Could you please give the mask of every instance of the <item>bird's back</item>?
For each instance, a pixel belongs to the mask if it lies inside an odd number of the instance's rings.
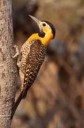
[[[41,40],[35,40],[31,42],[30,41],[31,45],[30,48],[29,53],[26,59],[25,73],[24,76],[24,83],[23,87],[25,88],[25,85],[28,89],[28,84],[30,87],[31,83],[32,85],[36,77],[40,67],[44,60],[46,53],[46,49],[48,48],[43,45],[42,44],[40,41]]]

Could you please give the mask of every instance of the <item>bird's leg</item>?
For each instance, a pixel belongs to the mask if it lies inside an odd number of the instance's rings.
[[[17,45],[15,45],[13,46],[16,52],[14,56],[11,57],[13,58],[17,58],[20,53]]]

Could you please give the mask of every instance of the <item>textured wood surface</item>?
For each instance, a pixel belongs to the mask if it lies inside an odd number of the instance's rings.
[[[13,42],[13,38],[12,21],[12,7],[11,9],[12,5],[11,0],[0,0],[0,128],[10,128],[11,121],[10,119],[12,106],[13,104],[15,93],[15,74],[16,68],[15,70],[14,63],[12,58],[13,48],[12,49]]]

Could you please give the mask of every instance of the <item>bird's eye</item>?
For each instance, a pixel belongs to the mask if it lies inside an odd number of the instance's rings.
[[[41,25],[46,26],[46,24],[44,23]]]

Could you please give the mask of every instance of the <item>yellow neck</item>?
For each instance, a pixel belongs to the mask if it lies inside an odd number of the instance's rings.
[[[28,42],[30,42],[37,39],[38,40],[40,40],[43,45],[48,45],[48,44],[51,40],[53,37],[52,33],[48,33],[44,35],[46,36],[42,37],[41,37],[37,34],[39,33],[34,33],[36,34],[32,34],[28,39]]]

